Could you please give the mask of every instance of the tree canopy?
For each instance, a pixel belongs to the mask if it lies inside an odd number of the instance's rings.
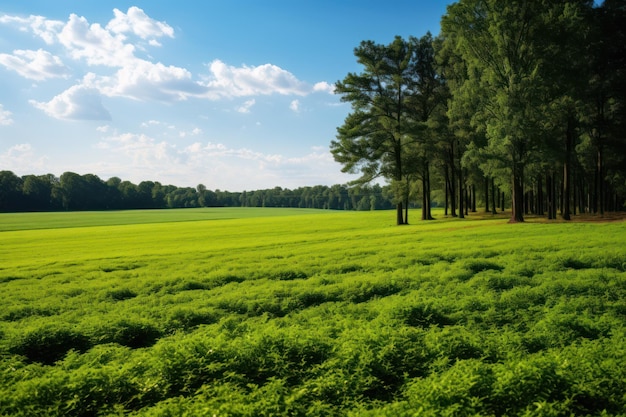
[[[388,46],[365,40],[355,50],[356,61],[364,67],[361,74],[350,73],[336,84],[336,93],[353,107],[331,144],[331,151],[346,172],[361,173],[361,184],[383,176],[393,187],[397,204],[397,224],[407,223],[407,215],[402,216],[402,207],[421,193],[422,219],[430,219],[431,190],[445,195],[446,215],[450,206],[452,216],[476,209],[477,196],[493,212],[498,204],[504,210],[506,194],[510,200],[511,222],[522,222],[527,212],[556,218],[557,207],[565,220],[575,211],[601,213],[607,208],[623,210],[626,199],[626,159],[624,73],[626,10],[622,1],[607,1],[597,7],[592,0],[538,1],[461,0],[450,5],[442,19],[440,36],[433,39],[430,33],[420,39],[396,37]]]

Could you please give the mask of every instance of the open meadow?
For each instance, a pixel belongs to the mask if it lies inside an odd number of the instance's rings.
[[[626,221],[551,223],[538,219],[511,225],[504,219],[446,219],[437,211],[438,220],[397,227],[392,211],[338,212],[317,210],[225,208],[112,212],[0,214],[0,416],[87,416],[122,415],[145,416],[549,416],[582,415],[626,416]]]

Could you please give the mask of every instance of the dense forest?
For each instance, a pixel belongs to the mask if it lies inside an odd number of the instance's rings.
[[[463,0],[450,5],[442,18],[440,36],[397,38],[387,46],[364,40],[354,51],[363,72],[349,74],[336,84],[336,93],[353,107],[331,145],[331,151],[345,172],[360,173],[362,184],[384,177],[392,187],[397,211],[397,224],[407,223],[407,207],[414,201],[421,202],[422,219],[430,219],[434,191],[441,190],[452,215],[464,215],[469,194],[481,193],[487,209],[496,210],[499,187],[510,197],[511,222],[523,221],[527,212],[555,218],[558,210],[566,221],[577,212],[599,213],[623,209],[626,198],[626,8],[625,0],[606,0],[599,6],[590,0],[538,1]]]
[[[606,0],[599,6],[590,0],[537,1],[464,0],[451,4],[442,19],[440,35],[394,39],[388,46],[365,40],[353,51],[364,71],[349,74],[335,85],[335,93],[353,107],[329,148],[345,172],[362,174],[353,184],[235,192],[171,186],[149,181],[136,184],[114,177],[105,181],[93,174],[31,175],[20,177],[9,171],[0,171],[0,211],[92,210],[218,206],[291,207],[360,210],[396,208],[397,224],[408,223],[408,207],[422,207],[421,219],[432,219],[430,207],[444,206],[446,215],[461,216],[481,208],[488,212],[510,208],[511,222],[524,221],[524,214],[545,215],[552,220],[559,214],[567,220],[578,213],[601,213],[626,209],[626,1]]]
[[[46,211],[69,210],[73,211],[92,210],[145,209],[209,207],[284,207],[347,210],[372,210],[393,208],[390,189],[376,184],[350,187],[345,185],[301,187],[293,190],[277,187],[265,190],[234,192],[207,189],[204,185],[200,184],[196,187],[179,187],[151,181],[143,181],[137,184],[114,177],[105,181],[93,174],[80,175],[73,172],[65,172],[59,178],[52,174],[18,176],[10,171],[0,171],[0,211]]]

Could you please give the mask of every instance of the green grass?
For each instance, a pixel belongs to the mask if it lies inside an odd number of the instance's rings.
[[[495,415],[626,415],[626,222],[508,224],[506,219],[445,219],[397,227],[391,212],[343,212],[259,209],[205,209],[199,210],[87,213],[72,220],[74,213],[30,214],[11,230],[12,215],[0,215],[0,294],[4,298],[0,314],[0,415],[25,416],[64,415],[210,416],[317,415]]]
[[[57,228],[141,224],[152,223],[179,222],[226,219],[232,219],[283,216],[319,213],[321,210],[285,208],[198,208],[194,209],[148,210],[100,211],[66,212],[26,213],[0,213],[0,231],[23,230]]]

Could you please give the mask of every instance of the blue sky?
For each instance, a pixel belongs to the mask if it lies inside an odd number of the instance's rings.
[[[242,0],[172,1],[161,0],[141,1],[23,0],[15,1],[0,0],[0,170],[10,170],[19,175],[72,172],[97,174],[104,180],[114,176],[137,183],[146,179],[179,186],[203,184],[208,188],[232,191],[345,183],[354,178],[343,173],[328,151],[330,143],[351,108],[332,93],[332,85],[350,72],[361,71],[352,52],[363,39],[388,44],[396,34],[405,37],[439,33],[439,21],[451,0],[331,1]]]

